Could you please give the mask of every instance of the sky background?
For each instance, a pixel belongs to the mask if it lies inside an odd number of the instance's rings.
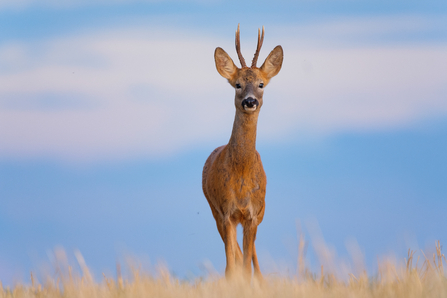
[[[28,280],[29,270],[40,271],[53,259],[54,249],[63,247],[71,259],[78,248],[98,280],[103,272],[114,274],[115,261],[130,255],[151,265],[163,260],[173,273],[183,278],[202,275],[212,268],[222,274],[225,267],[224,247],[201,188],[201,173],[204,162],[212,150],[229,141],[234,117],[234,90],[215,70],[213,55],[215,47],[222,47],[238,63],[234,47],[234,32],[240,22],[242,52],[249,61],[255,50],[258,27],[265,26],[265,41],[259,58],[260,64],[276,45],[282,45],[285,57],[282,70],[266,89],[258,126],[257,148],[261,155],[268,180],[265,218],[259,227],[256,245],[262,270],[267,274],[286,274],[295,271],[298,247],[297,234],[301,231],[310,243],[307,255],[308,266],[315,268],[321,263],[339,270],[354,270],[360,256],[368,272],[375,273],[377,257],[393,256],[403,261],[408,248],[434,250],[435,240],[447,243],[447,3],[443,0],[411,1],[301,0],[297,1],[70,1],[0,0],[0,280],[5,284]]]

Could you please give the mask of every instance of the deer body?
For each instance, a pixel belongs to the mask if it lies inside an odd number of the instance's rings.
[[[256,134],[259,112],[263,102],[263,91],[270,79],[278,73],[281,67],[283,58],[283,52],[281,47],[277,46],[266,59],[261,68],[256,68],[256,62],[263,39],[264,31],[262,37],[258,33],[258,47],[251,68],[247,67],[240,52],[238,27],[236,34],[236,48],[243,68],[237,68],[226,52],[220,48],[216,48],[215,55],[216,69],[236,90],[235,102],[236,112],[231,136],[228,144],[215,149],[208,158],[203,168],[202,181],[203,192],[209,204],[219,232],[225,245],[226,261],[226,275],[231,276],[237,268],[242,266],[247,276],[251,276],[251,263],[253,262],[254,272],[257,277],[262,278],[254,245],[258,225],[262,222],[265,209],[266,177],[259,154],[256,150]],[[239,223],[243,226],[243,254],[237,242],[236,228]]]

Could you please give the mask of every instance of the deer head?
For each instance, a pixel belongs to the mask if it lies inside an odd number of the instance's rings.
[[[277,75],[281,68],[283,60],[283,50],[281,46],[276,46],[270,53],[263,64],[259,69],[256,65],[257,61],[264,37],[264,26],[261,33],[258,29],[258,39],[257,48],[252,63],[251,67],[247,67],[240,50],[240,30],[239,25],[236,34],[236,50],[242,67],[238,68],[228,54],[222,48],[217,47],[214,54],[217,71],[234,87],[236,92],[235,99],[235,104],[237,111],[250,114],[259,111],[263,101],[263,93],[264,89],[268,84],[271,78]]]

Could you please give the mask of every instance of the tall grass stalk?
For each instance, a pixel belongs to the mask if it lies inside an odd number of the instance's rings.
[[[156,273],[147,273],[130,265],[129,277],[123,278],[121,274],[121,268],[118,264],[115,278],[103,274],[100,281],[95,281],[80,252],[74,252],[82,272],[74,272],[66,260],[65,252],[59,251],[55,252],[54,275],[40,282],[32,272],[30,276],[30,284],[18,284],[11,288],[2,286],[0,281],[0,298],[13,297],[62,297],[66,298],[77,297],[93,298],[98,297],[134,298],[153,297],[161,298],[168,297],[184,298],[203,297],[255,297],[259,298],[266,297],[282,298],[293,297],[393,297],[403,298],[422,297],[429,297],[438,298],[447,297],[447,279],[445,269],[446,258],[441,251],[441,244],[437,242],[435,252],[430,256],[422,253],[424,260],[414,259],[415,251],[409,250],[404,263],[400,266],[387,261],[379,262],[378,271],[374,276],[370,276],[364,271],[356,275],[350,273],[347,278],[341,279],[321,266],[320,272],[314,273],[304,266],[303,253],[305,249],[304,241],[300,241],[299,251],[298,268],[296,276],[280,277],[265,276],[265,281],[261,284],[254,280],[248,282],[241,277],[228,281],[222,276],[212,274],[192,280],[187,281],[179,279],[171,275],[165,267],[160,267]]]

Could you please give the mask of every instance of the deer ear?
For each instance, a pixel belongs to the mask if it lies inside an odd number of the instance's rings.
[[[218,47],[217,47],[214,54],[215,62],[217,70],[218,71],[220,75],[229,80],[232,78],[237,71],[238,68],[237,68],[232,60],[229,56],[222,48]]]
[[[283,58],[283,51],[282,47],[278,45],[272,50],[261,67],[260,69],[268,79],[270,79],[278,74],[282,66]]]

